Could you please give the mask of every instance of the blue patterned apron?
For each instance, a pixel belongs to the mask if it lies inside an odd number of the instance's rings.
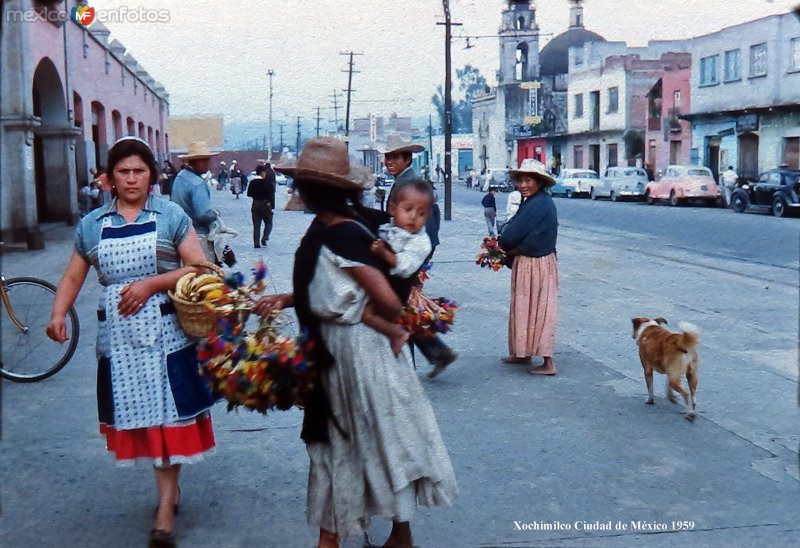
[[[155,293],[136,314],[123,318],[118,311],[121,289],[129,284],[158,274],[156,263],[157,237],[156,215],[152,211],[147,221],[112,226],[110,216],[104,218],[98,250],[98,272],[105,285],[98,310],[98,409],[101,423],[123,430],[163,425],[194,417],[208,409],[214,402],[206,381],[199,373],[194,344],[185,335],[178,324],[174,309],[166,293]]]

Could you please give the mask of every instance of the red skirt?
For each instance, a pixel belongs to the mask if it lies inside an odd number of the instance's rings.
[[[157,467],[196,462],[214,451],[215,441],[210,414],[206,412],[197,417],[174,424],[127,430],[118,430],[111,426],[101,423],[100,432],[106,436],[107,449],[114,454],[119,464],[131,464],[138,460],[147,460]]]

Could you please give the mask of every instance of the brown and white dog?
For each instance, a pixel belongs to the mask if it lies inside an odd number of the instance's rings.
[[[696,417],[696,405],[695,394],[698,382],[699,357],[696,350],[699,334],[698,328],[688,322],[679,322],[678,326],[684,332],[674,333],[663,327],[668,322],[663,318],[636,317],[632,319],[633,327],[633,338],[637,341],[641,363],[643,367],[648,391],[647,404],[654,404],[653,387],[653,371],[668,375],[667,396],[671,402],[676,403],[676,398],[673,393],[673,389],[683,395],[686,403],[686,418],[691,421]],[[689,394],[681,387],[681,380],[684,375],[689,383]]]

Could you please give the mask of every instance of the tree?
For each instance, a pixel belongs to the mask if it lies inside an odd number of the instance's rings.
[[[478,95],[485,92],[487,85],[486,79],[480,74],[479,69],[467,64],[463,69],[457,69],[456,73],[459,81],[458,90],[463,94],[463,98],[452,101],[452,128],[454,133],[472,133],[472,100]],[[437,86],[437,92],[432,97],[431,101],[439,116],[440,122],[444,128],[444,91],[442,86]]]

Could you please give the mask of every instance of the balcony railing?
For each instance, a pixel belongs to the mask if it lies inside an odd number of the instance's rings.
[[[661,131],[662,124],[661,123],[661,119],[659,118],[655,118],[651,117],[649,118],[648,119],[648,131]]]
[[[680,117],[681,113],[680,108],[674,107],[669,109],[668,113],[669,113],[668,121],[670,128],[670,132],[678,132],[683,131],[680,122]]]

